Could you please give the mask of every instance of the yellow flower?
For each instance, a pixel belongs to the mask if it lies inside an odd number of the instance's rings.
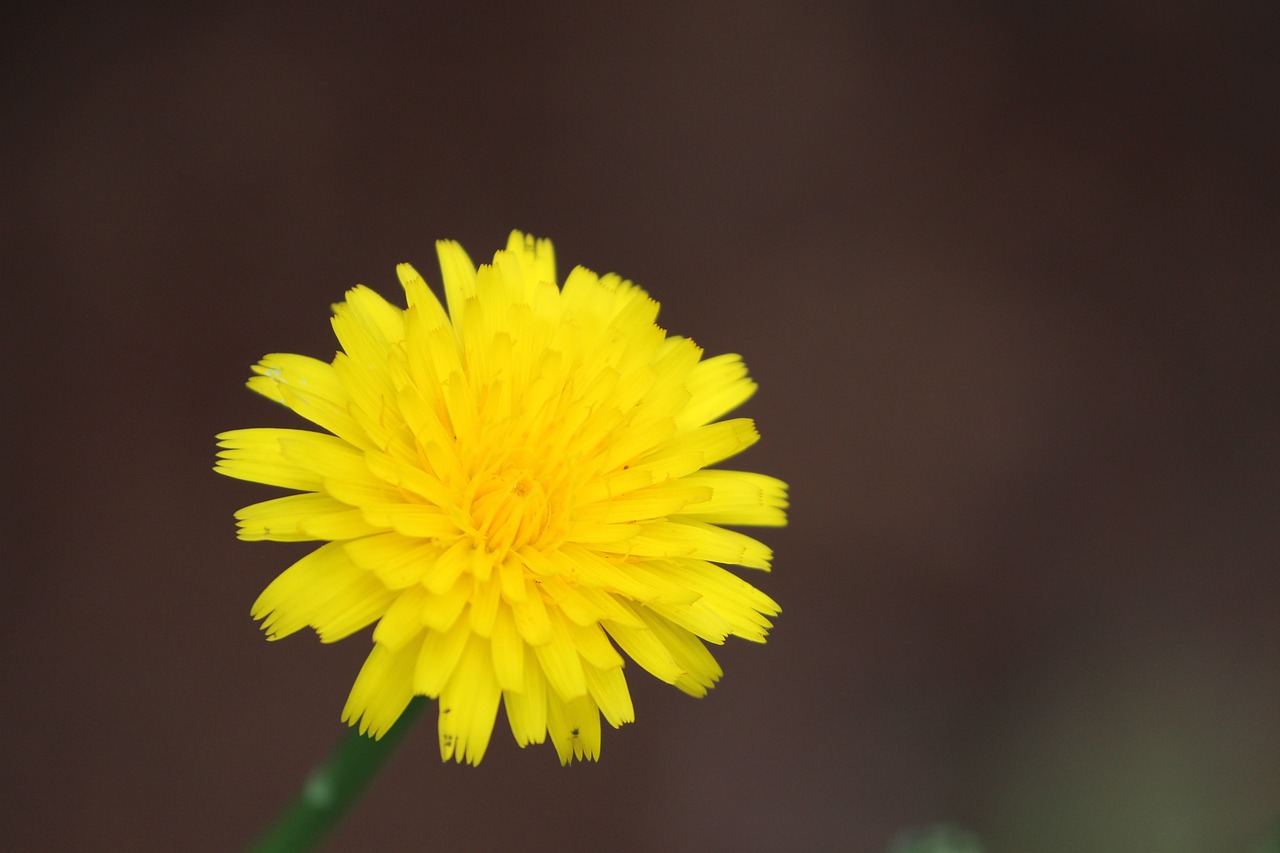
[[[375,622],[373,648],[351,690],[342,719],[377,738],[393,724],[414,695],[438,696],[441,758],[479,764],[489,743],[500,700],[519,745],[551,739],[562,763],[599,756],[602,715],[614,728],[635,718],[620,650],[651,674],[694,696],[703,696],[723,673],[703,642],[721,643],[730,635],[762,643],[778,604],[716,563],[768,570],[772,551],[754,539],[718,525],[785,525],[786,485],[762,474],[706,468],[749,447],[759,436],[749,419],[718,420],[756,390],[737,354],[703,359],[701,348],[656,326],[657,303],[628,281],[576,268],[557,286],[551,243],[513,232],[506,248],[477,270],[459,244],[437,243],[448,314],[411,265],[397,266],[409,307],[403,311],[361,285],[334,307],[333,327],[342,348],[330,363],[294,354],[268,354],[255,368],[249,386],[325,430],[249,429],[221,433],[217,472],[301,492],[245,507],[236,514],[242,540],[326,541],[274,579],[251,608],[271,640],[311,625],[324,643],[339,640]]]

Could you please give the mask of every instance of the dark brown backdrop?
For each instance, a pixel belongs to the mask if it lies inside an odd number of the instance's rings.
[[[71,11],[54,7],[4,24],[3,242],[8,380],[0,722],[4,731],[0,846],[10,850],[237,850],[274,812],[339,733],[338,711],[367,647],[367,635],[325,648],[308,635],[270,646],[247,616],[250,602],[296,551],[234,540],[231,512],[269,492],[210,474],[215,431],[293,421],[241,387],[250,364],[266,351],[332,355],[327,306],[358,281],[396,297],[394,263],[409,259],[435,281],[433,239],[453,236],[483,259],[517,226],[555,239],[561,263],[624,272],[662,300],[665,327],[746,357],[763,388],[748,408],[765,436],[743,463],[787,478],[795,490],[792,527],[767,537],[779,553],[774,574],[757,580],[785,609],[768,646],[724,648],[725,681],[700,703],[635,673],[638,723],[607,734],[601,764],[560,769],[549,747],[518,751],[502,723],[480,769],[439,765],[430,723],[417,730],[331,849],[881,850],[898,830],[944,820],[964,824],[1007,853],[1242,850],[1280,815],[1277,427],[1277,18],[1261,4],[1076,3],[1045,13],[1024,6],[881,2],[541,7],[417,4],[322,16],[314,4]]]

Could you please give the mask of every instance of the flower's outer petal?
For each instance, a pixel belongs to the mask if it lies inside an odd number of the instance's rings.
[[[541,743],[546,739],[547,727],[548,689],[541,668],[531,648],[527,646],[523,647],[524,660],[522,668],[524,676],[524,691],[504,691],[504,702],[510,728],[519,746],[523,747],[531,743]]]
[[[677,417],[688,407],[691,396],[686,380],[699,363],[703,353],[702,349],[689,339],[678,337],[666,337],[649,361],[657,375],[633,419],[657,419],[672,420],[676,427],[686,429],[696,425],[682,427]]]
[[[754,444],[760,438],[751,420],[742,418],[718,422],[675,435],[648,454],[629,464],[581,485],[575,496],[581,504],[590,504],[673,479],[680,478],[738,453]]]
[[[556,283],[554,251],[551,241],[547,239],[537,239],[532,235],[527,235],[514,229],[509,236],[506,248],[517,260],[523,275],[526,287],[526,299],[528,299],[534,286],[545,282]]]
[[[447,306],[455,327],[463,320],[464,304],[475,293],[476,268],[461,246],[457,242],[441,240],[436,245],[441,271]]]
[[[607,451],[601,455],[604,470],[614,470],[630,464],[639,458],[661,449],[666,441],[676,433],[676,427],[673,420],[666,418],[649,423],[642,426],[631,424],[609,443]]]
[[[587,694],[587,689],[580,654],[569,633],[564,619],[554,610],[549,613],[552,630],[552,636],[548,642],[534,647],[534,652],[550,686],[559,698],[566,701]]]
[[[657,521],[644,524],[639,534],[621,543],[619,552],[632,557],[684,557],[765,570],[770,568],[772,551],[762,543],[741,533],[693,520],[681,520]],[[596,546],[601,550],[613,551],[615,546],[612,542]]]
[[[282,497],[247,506],[235,513],[239,526],[238,538],[248,541],[268,540],[285,541],[331,540],[353,538],[380,532],[380,529],[367,523],[361,512],[326,495],[310,493]]]
[[[564,563],[569,566],[569,576],[577,584],[584,595],[590,588],[616,593],[638,601],[646,601],[662,596],[664,589],[660,586],[656,586],[645,576],[629,571],[623,562],[609,560],[597,550],[566,543],[559,550]]]
[[[443,421],[444,389],[450,377],[455,374],[462,375],[464,370],[458,338],[452,325],[431,326],[425,321],[419,321],[416,307],[410,310],[404,347],[406,359],[405,365],[410,384],[405,387],[427,404],[423,414],[430,414]],[[405,408],[403,400],[400,407]]]
[[[584,350],[590,350],[598,342],[600,322],[590,323],[584,322],[589,318],[595,320],[607,320],[609,312],[600,305],[605,300],[613,300],[598,287],[600,281],[597,274],[580,265],[572,269],[562,285],[560,298],[565,314],[573,317],[577,322],[570,324],[583,333],[582,342]]]
[[[388,527],[407,537],[439,539],[456,537],[460,532],[455,521],[440,508],[424,504],[402,501],[381,501],[375,504],[365,504],[363,508],[364,517],[372,524],[384,529]]]
[[[339,477],[376,486],[380,485],[367,470],[360,452],[343,439],[324,433],[290,429],[257,428],[231,431],[220,434],[219,472],[237,478],[311,491],[323,490],[325,478]]]
[[[231,477],[290,489],[317,491],[321,488],[321,478],[312,467],[284,457],[281,450],[280,439],[282,433],[295,431],[260,428],[225,431],[217,436],[220,451],[214,471]]]
[[[621,667],[624,661],[608,639],[602,628],[597,624],[581,626],[566,618],[559,620],[561,626],[571,639],[583,663],[604,670]]]
[[[302,356],[287,354],[271,354],[264,357],[253,369],[256,375],[247,382],[251,389],[283,404],[305,419],[361,448],[373,446],[370,440],[350,413],[351,397],[332,365]]]
[[[679,477],[715,463],[741,452],[758,441],[759,435],[751,419],[737,418],[711,424],[678,434],[666,442],[652,453],[640,459],[631,467],[651,470],[659,480],[669,477]]]
[[[595,760],[599,757],[601,741],[600,713],[593,698],[587,693],[569,700],[563,699],[553,693],[548,696],[548,714],[547,725],[550,736],[562,764],[568,764],[573,758]]]
[[[356,566],[347,555],[342,542],[331,542],[305,556],[276,578],[256,600],[251,611],[254,618],[262,620],[269,639],[280,639],[309,624],[315,628],[323,641],[331,642],[362,628],[380,617],[395,595],[372,574]]]
[[[312,394],[338,405],[345,405],[348,401],[346,390],[334,372],[331,364],[303,355],[283,353],[275,353],[264,356],[252,369],[255,375],[247,383],[251,389],[277,402],[285,403],[280,391],[282,386],[291,387],[301,393]]]
[[[708,523],[775,527],[786,525],[787,483],[772,477],[750,472],[709,469],[691,473],[679,481],[687,487],[703,487],[708,491],[705,498],[689,502],[677,511],[680,517]]]
[[[528,303],[525,293],[523,272],[517,258],[511,252],[500,251],[495,254],[492,264],[483,265],[477,269],[475,301],[488,312],[486,322],[480,325],[486,337],[491,340],[500,332],[510,332],[512,324],[512,311],[515,305]]]
[[[626,655],[655,677],[667,683],[674,684],[686,674],[676,662],[670,651],[648,625],[643,622],[638,613],[639,608],[632,608],[633,617],[642,622],[643,627],[636,628],[607,620],[601,624]]]
[[[342,352],[336,354],[332,365],[348,391],[351,402],[347,409],[348,416],[368,439],[370,444],[361,445],[365,449],[378,448],[403,458],[414,455],[414,437],[399,410],[397,393],[390,380],[387,359],[400,356],[401,350],[396,348],[376,367],[361,364]]]
[[[432,697],[438,696],[458,665],[471,634],[465,619],[459,619],[446,631],[429,630],[423,640],[413,674],[413,692]]]
[[[621,317],[631,326],[645,328],[653,326],[658,312],[658,304],[639,287],[615,274],[600,276],[582,266],[574,268],[567,277],[562,288],[562,297],[565,303],[566,310],[591,319],[593,326],[607,328],[615,318]]]
[[[322,515],[317,515],[299,522],[299,531],[312,539],[331,540],[344,540],[362,537],[382,532],[384,528],[368,523],[361,509],[349,508],[344,512]]]
[[[353,726],[358,720],[360,733],[379,738],[395,723],[413,696],[412,675],[417,649],[413,644],[394,651],[383,645],[375,645],[357,676],[342,713],[342,720]]]
[[[702,641],[691,632],[644,608],[638,608],[637,613],[669,652],[682,673],[673,685],[692,696],[701,697],[720,679],[723,671]]]
[[[342,543],[348,556],[353,563],[375,576],[390,589],[401,589],[420,582],[436,561],[442,549],[435,542],[405,536],[396,532],[387,531]]]
[[[448,325],[448,315],[423,278],[413,266],[407,263],[397,264],[397,275],[405,292],[408,309],[405,313],[406,325],[406,338],[409,316],[416,314],[416,321],[422,324],[424,329],[434,329]]]
[[[479,764],[486,750],[492,733],[501,696],[501,692],[493,672],[488,640],[472,635],[452,676],[440,695],[439,710],[439,741],[443,760],[454,758],[460,763],[466,761],[474,766]]]
[[[627,609],[620,605],[614,593],[573,583],[569,583],[557,578],[542,582],[540,586],[566,617],[578,625],[587,626],[608,620],[633,627],[643,627],[642,623]]]
[[[732,634],[753,642],[763,642],[771,625],[769,617],[778,615],[780,608],[775,601],[745,581],[719,566],[701,560],[681,559],[665,561],[671,570],[679,572],[685,586],[698,594],[697,600],[687,607],[693,610],[709,609],[730,626]],[[663,603],[650,604],[651,609],[707,639],[713,639],[711,635],[702,633],[694,626],[699,623],[705,630],[710,624],[695,613],[676,617],[682,607]]]
[[[613,728],[617,728],[626,723],[633,722],[635,718],[634,708],[622,667],[618,666],[602,669],[590,664],[584,664],[584,671],[590,695],[599,707],[601,713]]]
[[[324,606],[317,609],[310,623],[323,643],[333,643],[361,630],[381,618],[395,598],[395,592],[386,588],[376,577],[365,574],[358,584],[354,584],[341,594],[330,599]]]
[[[258,428],[233,430],[219,435],[221,451],[222,473],[242,479],[256,479],[256,474],[279,475],[270,485],[278,485],[281,479],[298,483],[292,487],[314,492],[324,489],[324,478],[338,478],[373,482],[360,451],[335,435],[311,432],[305,429],[280,429]]]
[[[391,305],[373,290],[361,285],[349,290],[346,295],[346,301],[335,305],[331,324],[343,350],[352,361],[361,367],[384,370],[387,358],[393,345],[404,339],[403,311]]]
[[[422,615],[424,604],[430,594],[420,586],[412,586],[398,592],[396,597],[378,623],[373,632],[373,641],[384,646],[393,651],[398,650],[416,639],[415,649],[420,647],[424,626]]]
[[[662,601],[652,601],[645,605],[650,611],[666,618],[671,622],[691,632],[704,641],[720,644],[729,636],[736,633],[735,625],[701,598],[693,602],[685,604],[674,604]]]
[[[678,513],[687,514],[691,509],[703,507],[716,496],[711,485],[691,482],[687,477],[680,480],[669,481],[611,497],[576,509],[575,516],[585,521],[607,524],[624,523],[664,518]]]
[[[506,693],[519,693],[524,690],[525,680],[524,662],[525,658],[525,645],[516,627],[515,620],[510,607],[505,605],[499,607],[490,641],[494,674],[500,687]]]
[[[689,392],[689,401],[677,417],[677,424],[683,430],[691,429],[711,422],[740,406],[755,393],[757,386],[748,376],[746,367],[739,354],[723,354],[700,361],[685,378],[686,386]]]

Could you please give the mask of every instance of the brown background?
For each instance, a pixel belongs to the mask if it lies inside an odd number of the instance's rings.
[[[240,384],[265,351],[333,354],[327,306],[358,281],[398,299],[393,264],[409,259],[435,281],[433,239],[452,236],[483,259],[517,226],[555,239],[562,272],[577,263],[630,275],[663,302],[663,323],[715,352],[742,351],[763,389],[749,407],[765,438],[742,462],[792,482],[793,525],[767,537],[779,554],[773,575],[755,579],[785,607],[769,645],[724,648],[725,681],[701,703],[635,673],[638,723],[606,734],[601,763],[560,769],[550,747],[517,750],[502,722],[480,769],[439,765],[430,723],[417,729],[330,849],[882,850],[901,829],[948,820],[978,831],[991,851],[1243,851],[1280,816],[1277,420],[1279,412],[1276,4],[1075,3],[1049,13],[1004,6],[881,2],[541,7],[416,4],[321,16],[314,4],[74,12],[53,7],[5,23],[2,218],[9,476],[2,586],[0,847],[11,850],[237,850],[265,823],[339,734],[338,712],[367,647],[367,634],[327,648],[305,635],[271,646],[248,617],[249,602],[298,550],[236,542],[230,513],[271,492],[210,474],[215,431],[295,422]]]

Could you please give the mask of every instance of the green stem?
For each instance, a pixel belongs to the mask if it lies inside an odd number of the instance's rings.
[[[250,853],[300,853],[313,850],[340,821],[359,797],[410,728],[426,702],[425,697],[415,697],[396,722],[379,740],[360,735],[356,729],[349,730],[327,760],[310,774],[296,798],[250,849]]]
[[[1256,853],[1280,853],[1280,826],[1277,826],[1269,837],[1264,840],[1256,849]]]

